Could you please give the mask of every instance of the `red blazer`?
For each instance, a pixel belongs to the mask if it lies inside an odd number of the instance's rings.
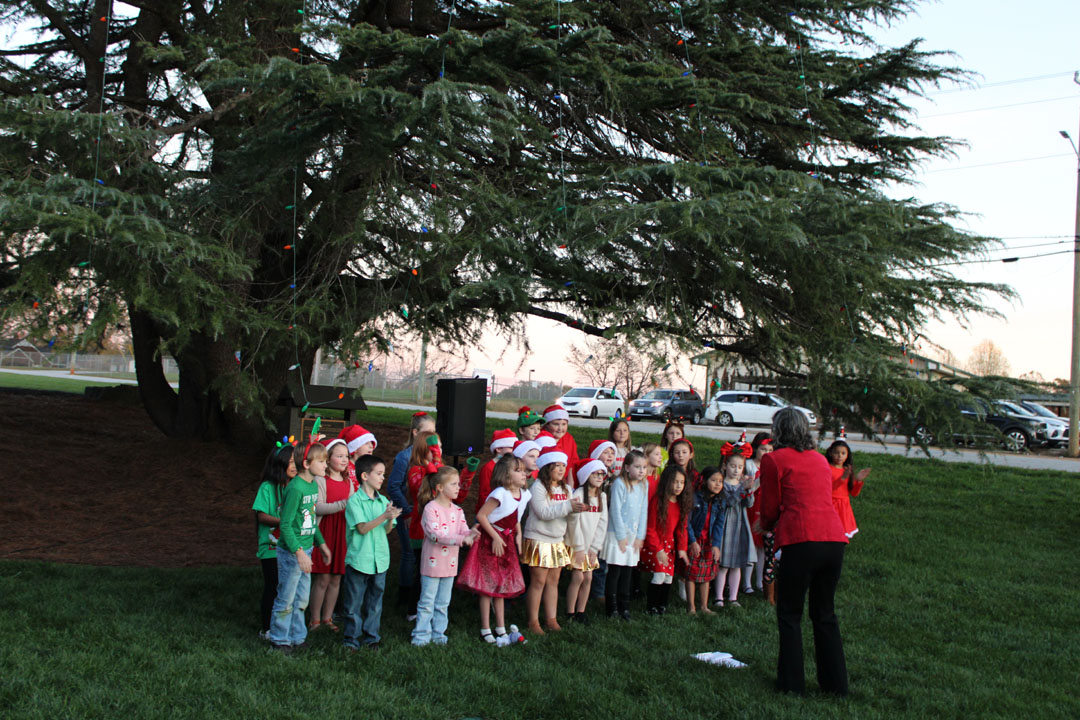
[[[849,542],[832,502],[832,474],[826,458],[814,450],[800,452],[791,448],[782,448],[766,454],[761,460],[761,525],[764,531],[774,530],[777,547],[806,542]]]

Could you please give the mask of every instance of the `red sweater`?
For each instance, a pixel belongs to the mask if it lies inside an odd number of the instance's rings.
[[[798,451],[791,448],[780,448],[765,455],[761,462],[761,525],[764,531],[775,531],[777,547],[806,542],[848,542],[839,518],[832,504],[832,473],[824,456],[814,450]]]
[[[474,514],[480,513],[479,512],[491,492],[491,480],[496,463],[496,459],[492,458],[480,468],[476,476],[478,487],[478,494]],[[468,487],[463,480],[462,484],[462,491],[457,500],[458,504],[462,502],[468,491]]]
[[[577,443],[571,434],[567,431],[562,437],[557,440],[555,447],[559,450],[567,454],[568,458],[568,473],[575,462],[579,459]]]
[[[679,503],[671,502],[657,496],[649,505],[646,534],[643,545],[640,562],[645,570],[674,574],[674,562],[678,551],[687,551],[687,521],[680,522]],[[657,516],[660,505],[666,505],[667,514],[665,527],[662,531],[658,526]],[[667,554],[667,564],[661,565],[655,555],[662,550]]]

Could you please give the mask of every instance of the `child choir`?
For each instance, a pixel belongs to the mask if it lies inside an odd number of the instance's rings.
[[[595,440],[581,458],[564,409],[555,404],[540,414],[521,407],[515,429],[496,430],[489,446],[492,458],[483,466],[473,457],[461,471],[443,464],[441,444],[430,417],[420,412],[413,418],[410,443],[395,457],[392,468],[373,454],[378,445],[374,435],[357,425],[348,426],[334,439],[317,438],[303,444],[280,443],[267,462],[254,507],[264,581],[261,636],[283,653],[306,645],[307,631],[341,632],[346,649],[378,648],[385,581],[390,564],[389,537],[402,522],[398,605],[415,625],[410,638],[414,645],[445,644],[453,587],[477,596],[481,641],[494,644],[508,634],[508,602],[523,596],[528,630],[533,636],[558,631],[559,583],[565,570],[565,615],[573,622],[587,624],[589,595],[603,598],[606,617],[629,621],[633,584],[645,579],[647,613],[661,615],[668,611],[672,584],[681,583],[690,613],[709,613],[709,587],[713,587],[713,607],[739,607],[738,592],[761,592],[771,575],[770,542],[755,528],[759,459],[772,448],[767,432],[723,446],[719,465],[696,470],[693,445],[675,422],[664,428],[661,444],[632,449],[626,420],[613,421],[607,439]],[[837,509],[851,535],[856,532],[849,497],[858,494],[866,474],[851,471],[849,447],[841,441],[828,450],[835,477]],[[475,480],[478,493],[471,526],[460,507]],[[337,624],[332,616],[339,591],[343,596]]]

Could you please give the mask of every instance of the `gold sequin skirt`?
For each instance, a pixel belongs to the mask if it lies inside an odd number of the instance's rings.
[[[528,538],[523,538],[521,558],[522,563],[529,566],[544,568],[563,568],[571,563],[571,556],[564,542],[551,543],[538,541]]]
[[[570,569],[586,572],[593,571],[600,567],[599,561],[590,564],[588,553],[585,554],[584,560],[576,563],[573,559],[573,553],[571,550],[570,554],[571,556]]]

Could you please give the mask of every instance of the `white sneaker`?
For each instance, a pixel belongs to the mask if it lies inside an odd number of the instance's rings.
[[[269,640],[269,633],[266,631],[261,631],[261,629],[258,633],[258,637],[262,640]]]
[[[409,622],[414,622],[418,619],[416,614],[410,614],[406,616],[406,621]]]

